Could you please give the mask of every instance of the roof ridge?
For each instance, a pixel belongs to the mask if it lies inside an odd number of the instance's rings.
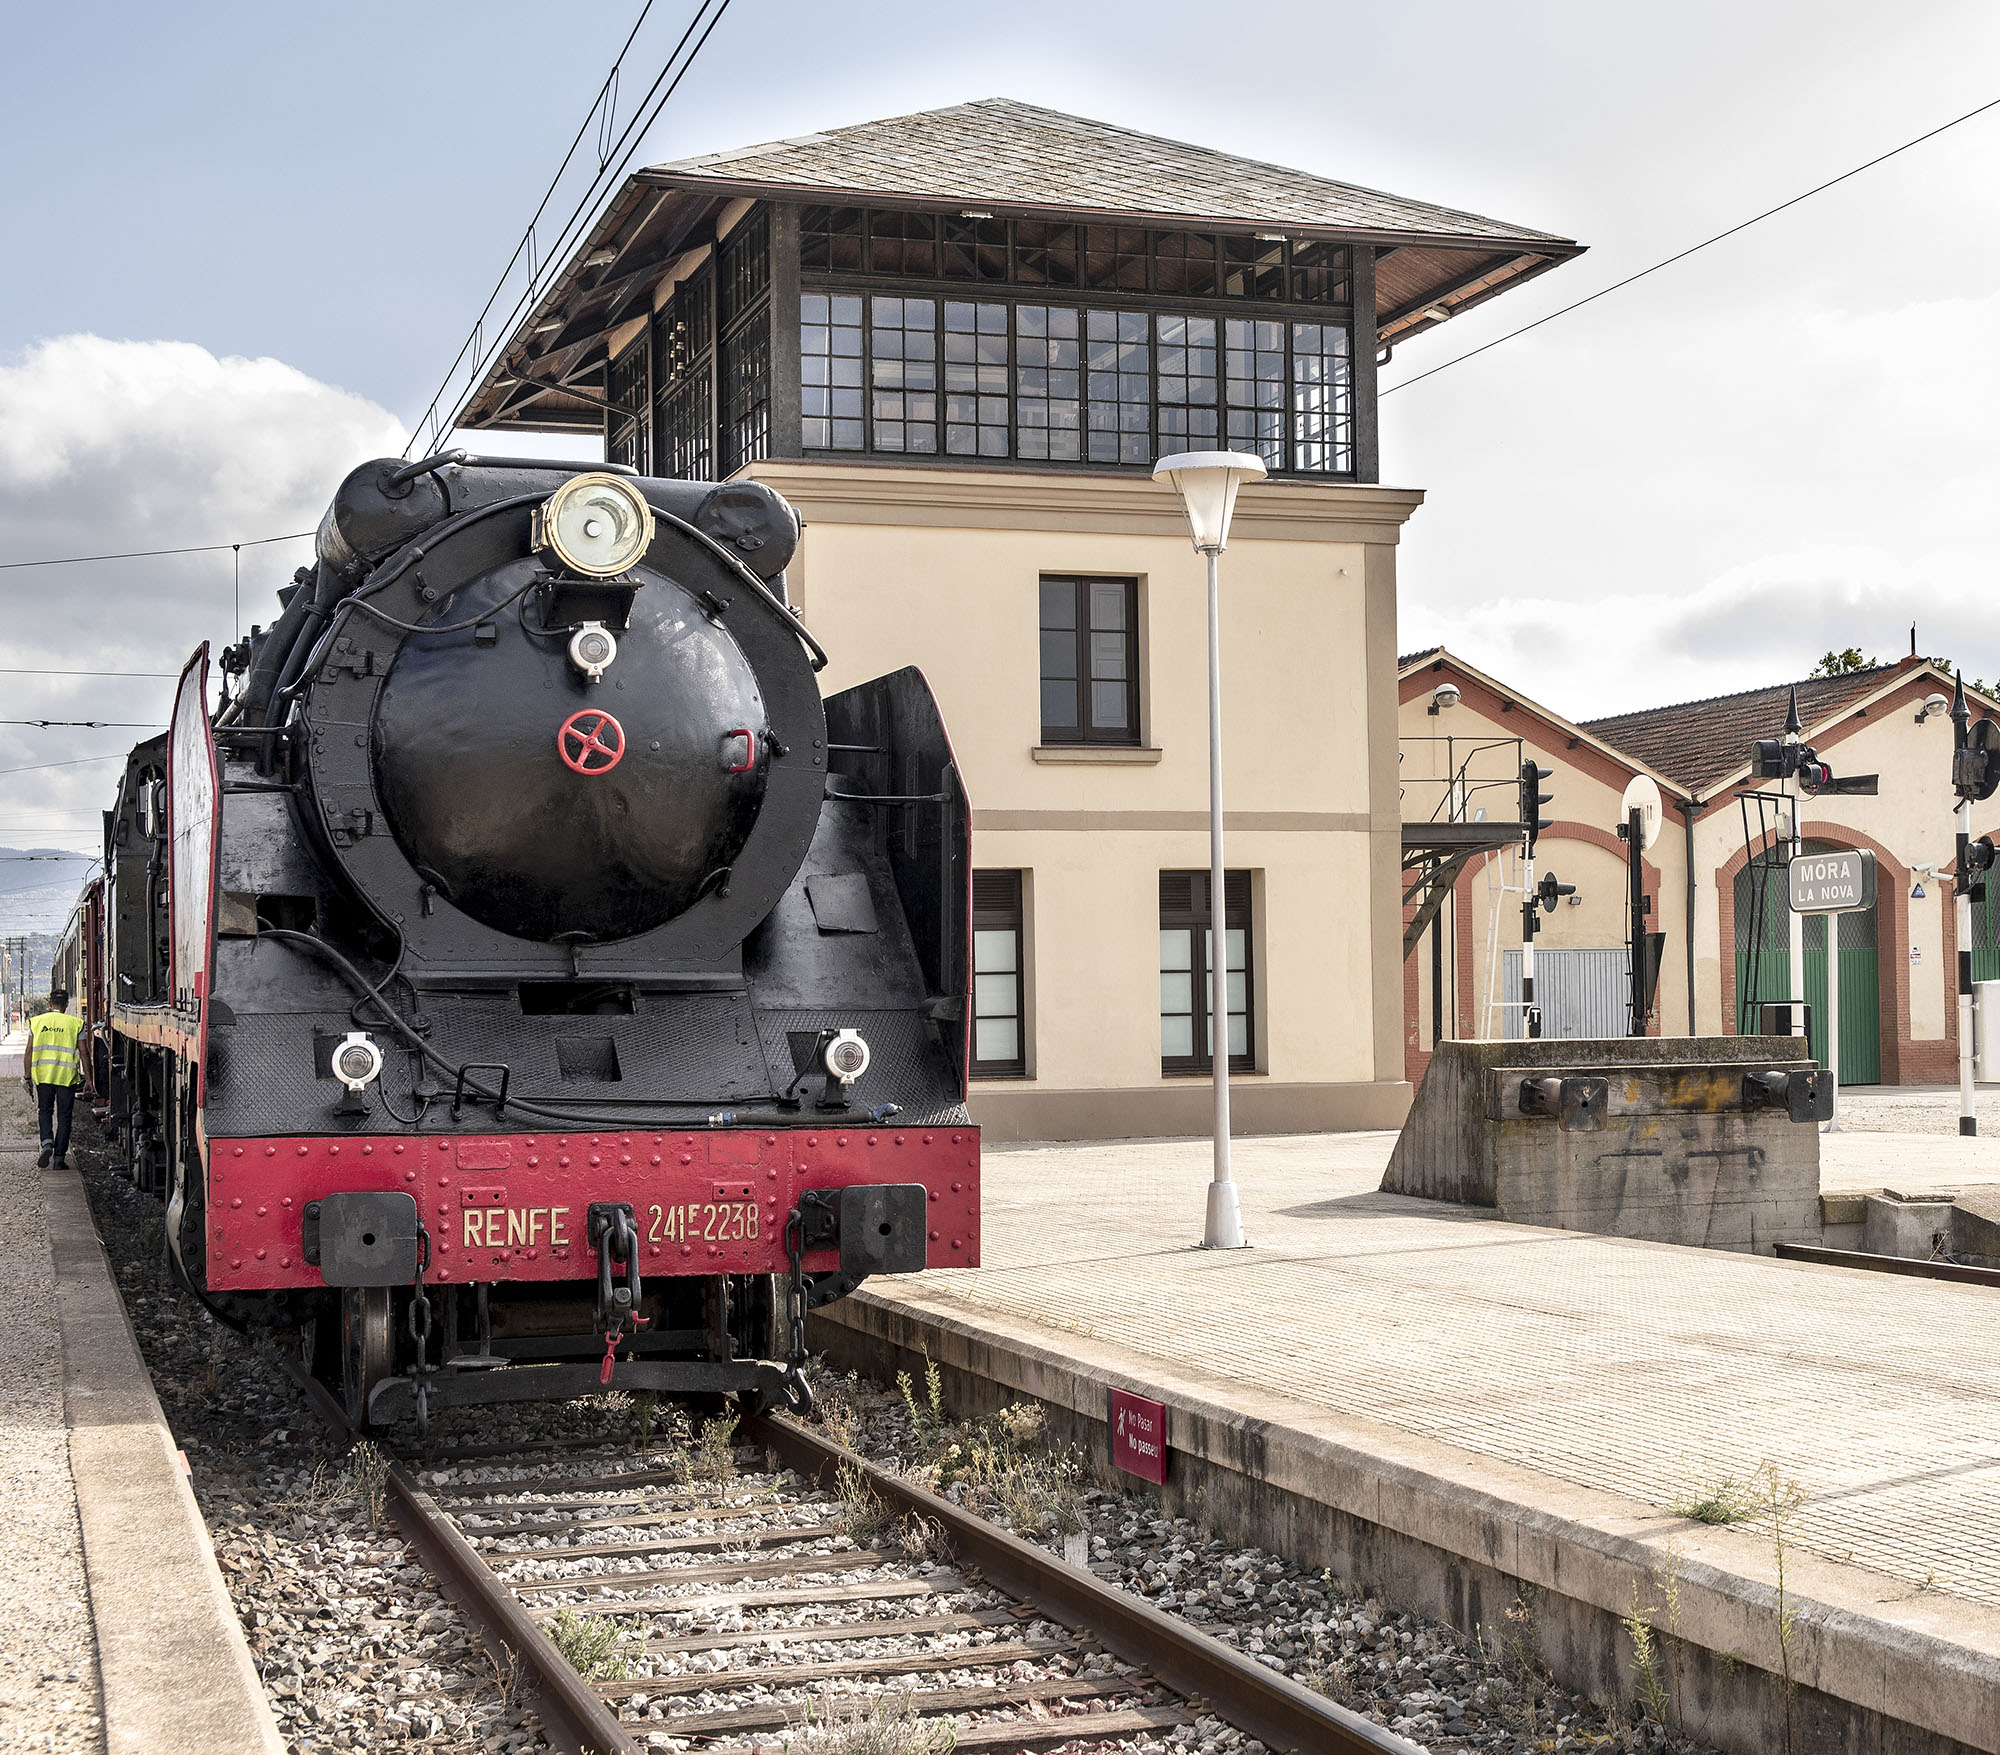
[[[994,96],[885,117],[872,118],[795,137],[752,143],[736,148],[649,165],[648,170],[664,173],[712,174],[798,146],[839,146],[845,139],[906,124],[948,117],[1001,114],[1080,138],[1114,136],[1157,154],[1199,157],[1210,170],[1225,176],[1250,171],[1311,186],[1346,199],[1389,203],[1441,233],[1490,231],[1524,245],[1544,243],[1574,247],[1574,241],[1558,234],[1344,180],[1315,171],[1230,153],[1219,147],[1162,135],[1005,96]],[[1086,205],[1072,200],[1039,204],[1088,211]],[[1243,224],[1258,223],[1254,215],[1245,214]],[[1286,221],[1317,225],[1321,221]],[[1217,217],[1211,223],[1233,223]]]
[[[1813,688],[1830,683],[1845,683],[1858,678],[1876,677],[1897,669],[1903,661],[1879,664],[1833,676],[1814,676],[1755,686],[1710,697],[1698,697],[1576,722],[1587,728],[1646,717],[1667,712],[1710,706],[1792,688]]]

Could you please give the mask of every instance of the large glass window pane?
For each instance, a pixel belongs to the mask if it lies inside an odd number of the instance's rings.
[[[974,930],[974,966],[977,973],[1013,972],[1018,968],[1017,933],[1011,929]]]
[[[803,446],[810,450],[859,450],[863,446],[861,366],[862,342],[862,300],[857,296],[801,295],[801,405]]]
[[[1166,232],[1155,234],[1153,248],[1156,291],[1169,296],[1210,297],[1217,292],[1217,242],[1213,235]]]
[[[1188,928],[1160,930],[1160,962],[1162,970],[1187,970],[1192,968],[1192,934]]]
[[[1138,291],[1147,290],[1147,234],[1143,229],[1091,225],[1085,230],[1083,284],[1090,287]]]
[[[1014,268],[1016,281],[1031,285],[1074,286],[1078,284],[1077,227],[1070,225],[1023,220],[1015,222]]]
[[[1079,730],[1079,705],[1075,683],[1044,680],[1041,685],[1041,716],[1045,734],[1051,730]]]
[[[1161,1053],[1163,1059],[1186,1059],[1194,1054],[1194,1020],[1187,1016],[1175,1017],[1163,1013],[1161,1019]]]
[[[1043,629],[1041,636],[1041,674],[1045,680],[1064,680],[1073,682],[1077,677],[1077,641],[1073,630],[1057,630]]]
[[[1017,456],[1030,459],[1075,460],[1080,456],[1081,416],[1081,357],[1078,312],[1062,307],[1021,305],[1015,308]]]
[[[1344,246],[1323,242],[1293,244],[1292,249],[1292,298],[1295,302],[1319,304],[1348,304],[1350,297],[1348,279],[1348,253]]]
[[[1231,446],[1255,450],[1272,470],[1284,468],[1285,325],[1279,322],[1232,319],[1225,324],[1225,365],[1228,438]]]
[[[1160,979],[1161,1009],[1163,1013],[1191,1013],[1193,1008],[1192,976],[1187,973],[1162,970]]]
[[[1156,363],[1160,454],[1186,449],[1212,448],[1218,430],[1216,328],[1214,318],[1166,314],[1156,317]]]
[[[802,268],[825,270],[838,273],[853,273],[861,271],[864,216],[862,209],[808,206],[801,211],[800,236],[800,259]]]
[[[1016,870],[978,870],[972,874],[972,909],[974,981],[973,1008],[973,1071],[976,1077],[1017,1076],[1025,1073],[1023,1018],[1023,874]]]
[[[934,454],[938,448],[937,300],[875,296],[870,299],[870,369],[873,446],[874,450]]]
[[[1077,594],[1074,580],[1066,579],[1042,579],[1040,586],[1040,623],[1045,628],[1065,628],[1072,629],[1076,626]]]
[[[974,1061],[998,1063],[1018,1062],[1022,1056],[1019,1020],[1013,1017],[982,1017],[975,1019]]]
[[[1096,462],[1143,463],[1151,462],[1151,355],[1148,318],[1144,312],[1090,311],[1086,321],[1086,378],[1088,401],[1089,459]]]
[[[1280,240],[1226,236],[1222,239],[1223,257],[1222,291],[1225,297],[1283,300],[1286,295],[1285,244]]]
[[[940,224],[941,268],[944,278],[1002,283],[1009,278],[1007,221],[994,219],[971,219],[947,215]]]
[[[975,1005],[980,1016],[1011,1016],[1015,1014],[1017,982],[1015,974],[1011,967],[1002,972],[975,974]],[[1010,937],[1014,935],[990,935]]]
[[[1349,331],[1344,325],[1293,324],[1292,419],[1293,467],[1303,472],[1350,473],[1353,468],[1352,403]]]
[[[1009,454],[1008,368],[1008,308],[1000,303],[944,302],[945,450],[955,455],[1004,456]]]
[[[937,276],[936,217],[931,214],[877,210],[869,215],[870,249],[870,269],[872,273],[912,279],[931,279]]]

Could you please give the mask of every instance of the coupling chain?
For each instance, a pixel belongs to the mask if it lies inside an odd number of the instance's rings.
[[[805,1330],[806,1297],[803,1264],[804,1246],[802,1213],[796,1207],[788,1217],[784,1234],[785,1249],[788,1263],[787,1294],[789,1306],[789,1347],[783,1391],[786,1402],[795,1414],[804,1417],[812,1413],[815,1399],[804,1372],[807,1353]]]

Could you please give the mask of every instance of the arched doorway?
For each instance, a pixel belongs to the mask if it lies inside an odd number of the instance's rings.
[[[1808,916],[1804,922],[1805,998],[1812,1011],[1811,1052],[1823,1064],[1825,1057],[1828,919],[1837,920],[1840,967],[1840,1062],[1837,1074],[1842,1085],[1876,1084],[1881,1079],[1880,986],[1877,919],[1879,903],[1867,911],[1835,916]],[[1786,1000],[1789,996],[1789,918],[1783,864],[1778,865],[1760,886],[1754,866],[1746,866],[1734,879],[1738,1032],[1755,1031],[1757,1002]],[[1808,854],[1838,850],[1833,843],[1808,839],[1803,848]],[[1754,902],[1758,888],[1764,891],[1761,920]]]

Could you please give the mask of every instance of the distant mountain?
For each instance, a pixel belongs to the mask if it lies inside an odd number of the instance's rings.
[[[61,931],[95,862],[91,856],[52,848],[0,848],[0,938]]]

